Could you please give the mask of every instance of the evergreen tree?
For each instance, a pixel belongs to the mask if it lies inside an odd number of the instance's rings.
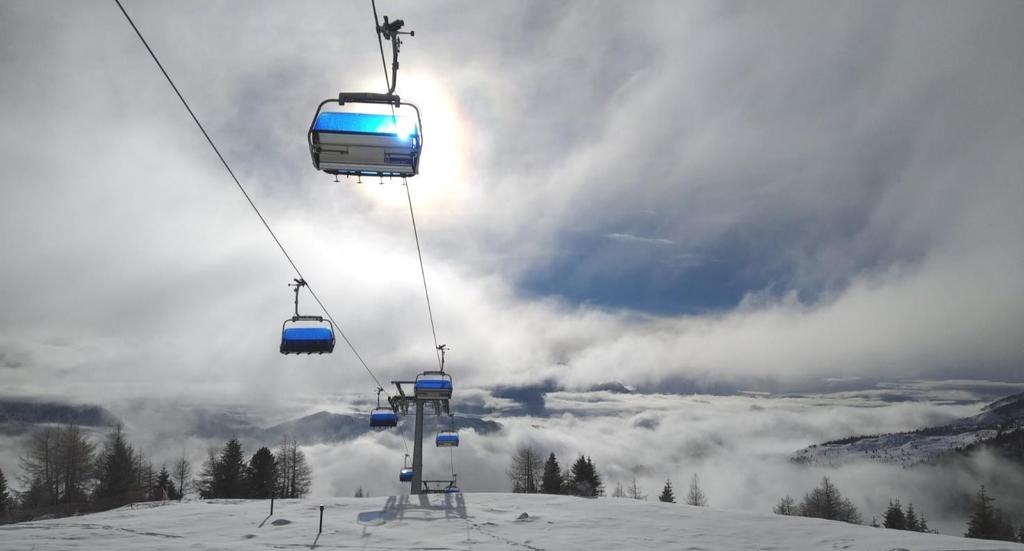
[[[6,514],[9,510],[10,495],[8,491],[7,482],[2,469],[0,469],[0,514]]]
[[[675,503],[675,498],[672,486],[670,479],[667,479],[665,485],[661,494],[658,501],[670,503]]]
[[[1018,535],[1017,534],[1018,540],[1019,542],[1024,543],[1024,523],[1022,523],[1019,528]]]
[[[225,445],[215,465],[214,474],[214,497],[223,498],[237,498],[246,497],[247,492],[245,475],[246,467],[242,448],[237,438],[233,437]]]
[[[530,446],[519,446],[513,456],[511,465],[507,473],[513,484],[513,490],[519,489],[518,493],[537,493],[541,486],[542,478],[542,467],[539,453]]]
[[[570,477],[569,494],[585,497],[594,497],[603,495],[603,484],[592,461],[582,455],[578,459],[570,469]]]
[[[276,461],[270,450],[262,446],[250,459],[246,473],[248,489],[248,497],[259,499],[265,499],[270,498],[275,489],[275,485],[278,478]]]
[[[849,499],[843,497],[838,489],[827,477],[823,477],[822,485],[805,495],[799,509],[802,516],[835,520],[856,524],[862,524],[862,519],[859,512]]]
[[[593,489],[593,496],[600,496],[604,495],[604,486],[596,467],[588,455],[587,461],[590,474],[590,484]]]
[[[217,461],[216,450],[210,447],[207,451],[207,458],[204,462],[200,473],[194,484],[200,495],[204,499],[210,499],[216,497],[215,480],[215,473],[217,466]]]
[[[549,457],[544,465],[540,491],[546,494],[558,494],[562,492],[563,481],[559,464],[554,453],[550,453]]]
[[[923,532],[931,532],[931,530],[927,523],[926,517],[922,513],[918,515],[918,530],[916,531]]]
[[[698,475],[694,474],[692,478],[687,498],[687,504],[693,506],[705,507],[708,506],[708,502],[703,490],[699,487]]]
[[[171,476],[165,465],[162,465],[161,469],[157,477],[156,482],[157,492],[156,499],[163,499],[163,492],[167,493],[167,499],[179,499],[179,495]]]
[[[994,499],[987,494],[983,484],[977,494],[968,523],[968,530],[965,535],[966,537],[1009,541],[1015,541],[1016,537],[1011,524],[1007,522],[1001,510],[994,506]]]
[[[883,518],[883,527],[891,529],[904,530],[908,530],[908,519],[903,510],[898,498],[895,501],[891,500]]]
[[[913,502],[910,502],[906,511],[906,530],[920,532],[920,522],[916,513],[913,506]]]
[[[779,503],[773,508],[773,513],[781,515],[793,516],[798,514],[797,507],[795,501],[791,496],[787,495],[781,499]]]
[[[136,455],[132,447],[126,440],[121,425],[117,425],[114,431],[109,436],[100,454],[97,466],[98,476],[98,485],[94,493],[101,498],[137,499],[137,478]]]
[[[367,497],[364,495],[364,491],[361,485],[359,487],[356,492],[355,491],[354,497],[359,498]]]

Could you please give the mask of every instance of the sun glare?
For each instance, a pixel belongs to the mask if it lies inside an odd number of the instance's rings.
[[[400,74],[398,92],[403,100],[417,105],[422,113],[422,123],[421,134],[424,141],[419,175],[409,179],[417,215],[426,217],[457,206],[465,197],[465,183],[463,179],[465,164],[465,127],[454,100],[437,80],[423,74],[410,71]],[[384,186],[378,186],[372,178],[364,178],[361,186],[353,187],[372,204],[381,209],[408,209],[405,191],[397,179],[386,181]],[[412,121],[416,115],[411,107],[403,107],[395,113]]]

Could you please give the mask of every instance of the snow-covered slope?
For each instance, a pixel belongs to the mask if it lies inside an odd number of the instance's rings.
[[[985,406],[978,415],[957,420],[946,425],[907,432],[851,437],[810,446],[794,453],[791,460],[798,463],[835,466],[867,460],[910,466],[936,459],[953,451],[990,440],[1000,434],[1024,429],[1024,392],[1000,399]]]
[[[821,520],[700,508],[681,505],[608,498],[590,500],[563,496],[473,493],[461,495],[326,499],[323,533],[317,534],[320,501],[278,500],[273,517],[268,515],[269,502],[236,500],[197,501],[128,507],[92,515],[0,526],[0,549],[102,550],[117,551],[132,549],[231,550],[306,548],[390,550],[424,549],[523,550],[612,550],[655,549],[724,550],[761,549],[796,550],[848,549],[853,550],[1024,550],[1024,545],[881,529]]]

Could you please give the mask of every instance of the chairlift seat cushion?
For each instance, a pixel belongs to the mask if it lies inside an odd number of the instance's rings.
[[[294,353],[328,353],[333,352],[335,341],[334,335],[331,329],[326,327],[291,327],[283,330],[280,351],[285,354]]]

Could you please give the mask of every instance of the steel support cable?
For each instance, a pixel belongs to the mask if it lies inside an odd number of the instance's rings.
[[[415,217],[411,197],[410,187],[406,181],[404,185],[406,189],[409,209],[419,262],[430,324],[439,368],[443,370],[443,365],[441,357],[441,352],[436,333],[436,329],[435,325],[425,272],[424,265]]]
[[[300,279],[305,280],[305,278],[248,193],[243,186],[182,94],[147,42],[138,28],[119,0],[114,0],[120,10],[162,73],[225,168],[285,257],[288,262]],[[327,317],[333,324],[349,348],[379,388],[383,386],[336,321],[313,289],[307,282],[306,286],[315,300]],[[402,433],[403,441],[407,450],[408,446],[403,431]],[[385,394],[390,398],[390,394],[384,389]]]
[[[389,79],[385,54],[384,55],[383,41],[380,30],[380,24],[375,4],[375,0],[371,0],[375,25],[375,30],[377,35],[383,70],[387,88],[389,92],[393,92]]]

